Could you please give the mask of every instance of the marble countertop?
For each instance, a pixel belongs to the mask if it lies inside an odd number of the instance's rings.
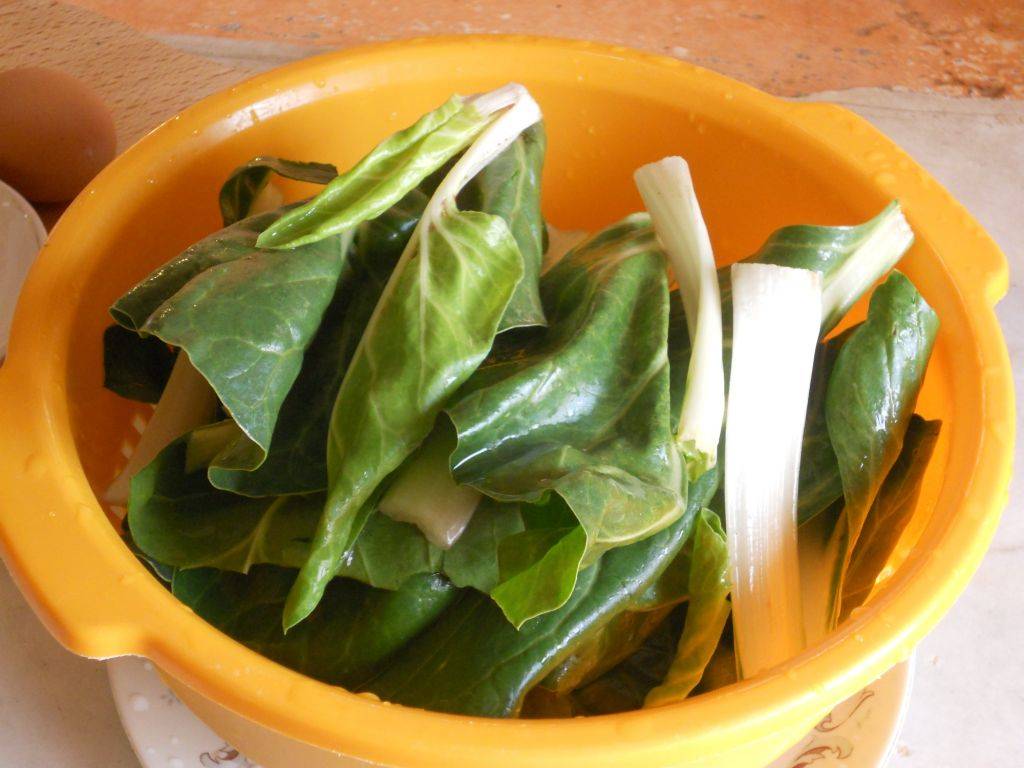
[[[1024,710],[1024,659],[1019,652],[1019,638],[1024,635],[1024,596],[1024,491],[1019,481],[1013,484],[1009,503],[988,554],[964,595],[918,650],[916,680],[908,718],[891,765],[895,768],[926,768],[1024,764],[1024,741],[1019,736]],[[1011,264],[1010,292],[997,309],[1012,357],[1018,392],[1024,370],[1024,233],[1020,218],[1024,210],[1024,101],[965,99],[873,89],[855,89],[817,94],[812,98],[837,101],[859,112],[907,149],[966,205],[1003,248]],[[74,766],[84,768],[135,768],[137,764],[117,719],[102,662],[80,659],[63,650],[38,623],[4,569],[0,570],[0,766]],[[1023,452],[1019,441],[1015,467],[1020,469]]]

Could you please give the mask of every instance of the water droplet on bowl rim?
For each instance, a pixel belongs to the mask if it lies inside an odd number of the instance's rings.
[[[31,454],[26,459],[24,467],[25,474],[31,479],[36,480],[42,479],[46,473],[46,462],[44,457],[40,454]]]

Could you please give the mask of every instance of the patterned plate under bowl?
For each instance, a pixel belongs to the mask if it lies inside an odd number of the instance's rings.
[[[126,732],[143,768],[261,768],[240,754],[199,720],[163,683],[151,663],[137,657],[125,657],[108,662],[108,672],[115,703]],[[884,765],[895,744],[909,701],[913,675],[912,658],[892,669],[872,684],[836,707],[805,738],[767,768],[878,768]]]

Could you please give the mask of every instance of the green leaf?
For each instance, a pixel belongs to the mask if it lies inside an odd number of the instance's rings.
[[[415,525],[429,542],[443,549],[449,549],[466,530],[482,498],[481,494],[473,488],[457,484],[452,477],[449,465],[449,458],[455,444],[455,435],[448,419],[437,419],[433,430],[419,447],[387,481],[387,489],[378,502],[378,511],[395,519]]]
[[[304,352],[316,334],[347,261],[348,237],[331,238],[287,253],[255,248],[256,234],[279,214],[274,213],[245,219],[204,239],[142,281],[114,304],[111,311],[117,321],[129,329],[158,337],[168,344],[184,349],[248,438],[259,448],[249,453],[251,469],[261,463],[270,444],[280,409],[302,366]],[[244,322],[240,322],[239,307],[244,308]]]
[[[560,503],[555,502],[544,506],[531,507],[524,505],[523,509],[529,510],[525,530],[507,537],[499,543],[497,554],[499,569],[498,583],[490,592],[491,596],[512,624],[518,628],[527,620],[559,607],[571,596],[587,543],[585,533],[571,512]]]
[[[866,321],[852,333],[837,356],[826,394],[826,418],[830,439],[838,461],[845,504],[822,557],[828,564],[829,573],[822,627],[808,627],[809,641],[836,624],[839,614],[844,575],[877,492],[901,451],[904,435],[920,389],[939,323],[936,315],[905,276],[895,271],[873,294]]]
[[[373,505],[383,479],[397,468],[428,434],[441,408],[485,358],[512,294],[523,274],[522,259],[505,222],[497,216],[458,211],[442,215],[423,235],[418,247],[399,263],[367,325],[340,388],[331,417],[328,444],[329,497],[307,562],[303,567],[287,605],[285,624],[292,627],[312,610]]]
[[[540,289],[550,326],[512,354],[494,356],[480,368],[447,411],[459,435],[451,466],[457,482],[470,485],[496,499],[541,503],[553,491],[570,507],[586,537],[585,566],[604,551],[635,542],[670,525],[684,513],[685,480],[670,425],[669,373],[666,346],[669,310],[665,262],[644,217],[632,217],[599,234],[563,258],[544,275]],[[550,591],[539,591],[535,584],[516,597],[515,622],[550,609],[552,595],[568,593],[553,586],[571,584],[576,538],[545,565],[564,567],[568,572],[552,579]],[[505,589],[500,596],[506,607],[513,602]]]
[[[253,564],[268,563],[297,567],[304,561],[308,550],[308,535],[313,529],[322,504],[322,497],[294,496],[251,498],[220,491],[211,487],[203,470],[186,472],[189,436],[173,442],[132,479],[128,511],[128,523],[136,544],[146,554],[159,562],[179,568],[209,567],[246,573]]]
[[[897,201],[893,201],[873,218],[859,225],[831,227],[827,226],[799,225],[781,228],[772,234],[758,252],[749,257],[747,261],[813,270],[824,277],[822,335],[831,330],[870,286],[896,264],[914,239]],[[723,316],[731,317],[731,311]]]
[[[573,716],[590,716],[616,713],[640,709],[647,694],[664,679],[673,659],[683,627],[686,610],[685,606],[680,606],[669,614],[633,653],[609,671],[573,692],[568,697]]]
[[[636,543],[606,552],[594,565],[581,571],[571,597],[561,608],[528,621],[517,631],[492,601],[480,593],[466,592],[431,628],[409,645],[381,675],[366,686],[385,700],[439,711],[480,716],[508,717],[518,713],[526,692],[622,611],[631,609],[633,600],[647,589],[679,551],[692,530],[694,517],[714,491],[718,476],[713,470],[698,480],[691,489],[687,513],[667,528]]]
[[[257,466],[260,448],[243,436],[209,468],[211,482],[218,487],[241,494],[257,496],[321,491],[327,488],[326,444],[331,411],[345,373],[373,310],[418,221],[438,179],[432,177],[376,219],[364,223],[357,229],[349,260],[339,279],[334,298],[325,313],[318,331],[305,355],[300,372],[282,405],[266,460]]]
[[[177,569],[174,567],[160,562],[143,551],[135,542],[127,525],[125,525],[122,535],[122,539],[128,548],[147,568],[152,574],[169,586]]]
[[[574,648],[571,654],[542,680],[535,689],[542,687],[556,694],[567,694],[597,679],[635,653],[662,624],[675,607],[677,603],[650,610],[636,610],[624,611],[616,616],[598,632],[584,643]]]
[[[304,674],[332,684],[356,688],[430,624],[452,603],[457,591],[444,578],[431,574],[414,577],[394,591],[373,589],[343,578],[332,581],[320,606],[304,624],[284,636],[280,626],[280,616],[294,571],[261,565],[248,576],[206,568],[176,572],[172,587],[174,595],[214,626],[255,651]]]
[[[444,572],[458,587],[472,587],[484,593],[489,593],[502,581],[499,571],[498,552],[500,544],[509,537],[525,530],[526,526],[522,510],[523,505],[518,503],[503,503],[484,497],[481,501],[463,534],[444,555]]]
[[[546,137],[543,124],[536,124],[522,133],[511,146],[491,162],[472,180],[458,197],[459,207],[465,210],[473,210],[500,216],[506,221],[523,257],[524,275],[509,304],[502,320],[501,329],[542,325],[546,323],[538,289],[538,283],[545,239],[545,224],[541,213],[540,198],[541,175],[546,151]]]
[[[652,610],[660,607],[674,605],[687,599],[689,594],[689,582],[692,547],[689,542],[677,555],[657,580],[637,600],[637,610]]]
[[[387,589],[397,589],[408,579],[418,574],[437,573],[442,572],[445,553],[425,540],[415,526],[395,521],[380,513],[370,515],[352,548],[347,552],[335,574],[357,580],[372,586]]]
[[[798,494],[798,524],[803,524],[827,508],[842,496],[842,485],[837,460],[829,437],[826,419],[826,396],[828,384],[838,354],[853,328],[820,344],[817,349],[813,366],[801,452]]]
[[[678,291],[672,290],[669,296],[669,319],[667,347],[670,375],[670,424],[678,425],[680,418],[691,352],[689,336],[683,303]]]
[[[205,429],[171,443],[133,479],[127,519],[136,547],[151,561],[182,569],[208,567],[245,573],[254,565],[268,564],[298,568],[308,559],[309,547],[326,497],[322,494],[251,498],[222,491],[210,485],[201,464],[190,469],[189,460]],[[377,514],[371,515],[355,544],[332,575],[356,579],[381,588],[396,589],[413,575],[440,571],[442,562],[441,551],[429,545],[414,527]]]
[[[866,518],[844,579],[842,610],[844,617],[866,600],[911,518],[916,507],[923,479],[941,429],[941,421],[927,421],[915,414],[908,424],[900,454],[881,487]]]
[[[168,380],[177,354],[157,338],[144,338],[118,325],[113,325],[105,329],[103,339],[104,361],[104,387],[124,398],[154,404],[158,401]]]
[[[260,156],[235,169],[222,186],[219,195],[219,204],[224,225],[228,226],[250,215],[255,200],[266,186],[272,173],[291,179],[319,184],[327,184],[338,175],[335,166],[323,163],[295,161],[281,158]]]
[[[678,643],[675,657],[663,681],[646,695],[644,706],[658,706],[682,700],[688,696],[699,683],[710,660],[719,644],[730,609],[728,597],[730,589],[728,552],[724,530],[717,515],[705,508],[698,517],[694,532],[689,583],[689,597],[684,628]]]
[[[468,146],[488,124],[488,118],[459,96],[453,96],[441,106],[423,116],[411,126],[388,137],[354,166],[331,181],[324,190],[310,201],[288,212],[260,235],[258,246],[270,248],[293,248],[341,233],[381,214],[418,186],[423,180]]]

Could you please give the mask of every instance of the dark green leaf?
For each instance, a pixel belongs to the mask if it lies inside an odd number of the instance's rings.
[[[374,504],[384,478],[396,469],[426,437],[443,405],[479,365],[491,347],[500,320],[523,273],[522,258],[504,220],[484,213],[448,212],[424,232],[413,252],[405,251],[371,317],[345,375],[332,412],[327,449],[329,482],[328,499],[307,563],[303,566],[286,609],[286,626],[293,626],[311,611]]]
[[[388,137],[354,166],[331,181],[323,191],[311,200],[287,213],[260,235],[258,246],[271,248],[292,248],[340,234],[380,215],[414,189],[426,178],[467,147],[486,125],[488,121],[460,97],[454,96],[438,108],[424,115],[413,125]]]
[[[498,547],[499,582],[489,593],[513,625],[520,627],[526,620],[561,606],[571,595],[587,544],[585,533],[572,514],[559,499],[537,507],[522,506],[529,513],[525,515],[526,529],[502,540]]]
[[[178,569],[209,567],[245,573],[254,565],[268,564],[298,568],[306,561],[312,536],[324,504],[324,494],[252,498],[221,491],[211,486],[201,465],[188,471],[188,457],[193,450],[197,433],[173,442],[133,479],[127,521],[139,550],[149,559]],[[441,570],[441,551],[429,545],[414,527],[375,513],[333,575],[350,577],[383,588],[396,589],[411,576]]]
[[[515,354],[492,358],[467,382],[458,401],[447,410],[458,433],[458,444],[451,461],[456,481],[474,486],[493,498],[539,503],[553,490],[567,503],[586,535],[585,565],[606,550],[642,539],[672,523],[684,512],[685,481],[669,422],[670,395],[666,343],[669,311],[665,262],[644,217],[632,217],[604,231],[566,256],[544,275],[540,289],[550,326]],[[514,612],[509,594],[500,596],[515,623],[549,609],[551,592],[537,591],[534,584],[516,596]],[[559,557],[560,565],[571,569],[573,557]],[[556,581],[570,584],[574,574],[567,573]],[[535,603],[529,599],[534,595],[545,598]]]
[[[393,664],[366,687],[387,700],[439,711],[484,716],[511,716],[517,714],[526,692],[623,610],[630,610],[633,602],[660,574],[689,537],[695,515],[714,491],[718,476],[712,470],[698,480],[691,489],[687,513],[669,527],[634,544],[608,551],[592,566],[580,572],[572,597],[560,608],[529,621],[516,631],[492,601],[481,593],[467,593],[428,630],[399,655]]]
[[[257,233],[281,213],[277,212],[246,219],[209,236],[145,279],[115,303],[111,311],[120,324],[144,334],[151,334],[187,352],[193,365],[202,373],[244,433],[259,448],[250,452],[251,464],[259,466],[269,446],[280,408],[302,365],[304,353],[316,333],[347,261],[348,237],[331,238],[306,247],[286,252],[254,248]]]
[[[189,473],[185,470],[189,437],[174,441],[132,479],[127,521],[135,541],[142,551],[159,562],[180,568],[210,567],[246,573],[253,564],[268,563],[298,567],[304,561],[308,550],[308,538],[315,525],[323,500],[322,496],[293,496],[250,498],[216,490],[210,485],[202,468]]]
[[[118,325],[112,325],[105,330],[103,338],[104,360],[104,387],[125,398],[148,403],[156,403],[165,387],[177,354],[157,338],[144,338]]]
[[[303,162],[274,157],[260,157],[254,158],[247,163],[235,169],[222,186],[219,195],[219,204],[224,226],[228,226],[249,216],[254,202],[269,180],[272,172],[286,178],[318,184],[327,184],[338,175],[334,165],[314,162]]]
[[[863,271],[861,283],[857,287],[862,292],[895,265],[912,238],[906,241],[898,239],[896,243],[879,244],[873,237],[893,227],[897,219],[902,223],[902,215],[897,201],[893,201],[873,218],[859,225],[851,226],[827,226],[799,225],[784,227],[772,233],[758,252],[749,257],[746,261],[813,270],[823,275],[826,295],[833,279],[852,256],[862,260]],[[844,317],[862,293],[853,292],[822,318],[822,335],[826,334]],[[731,317],[731,310],[725,316]]]
[[[800,460],[798,495],[798,524],[803,524],[828,507],[842,496],[842,485],[837,460],[830,441],[826,421],[826,394],[829,380],[838,354],[849,335],[851,329],[820,344],[816,350],[812,373]]]
[[[356,579],[372,586],[387,589],[396,589],[409,578],[418,574],[442,572],[445,553],[425,540],[420,532],[414,525],[395,521],[380,513],[375,513],[370,516],[352,548],[345,555],[335,575]]]
[[[679,423],[691,352],[691,348],[684,307],[678,290],[672,290],[669,299],[670,306],[667,345],[670,375],[670,423],[675,430]]]
[[[644,706],[659,706],[685,699],[699,683],[710,660],[721,639],[722,633],[730,612],[728,596],[730,591],[729,560],[725,534],[718,516],[705,508],[698,517],[694,530],[689,585],[689,597],[684,628],[678,643],[674,659],[665,676],[647,695],[644,702]]]
[[[827,427],[842,478],[845,506],[831,538],[829,556],[833,561],[826,618],[832,626],[838,618],[843,577],[878,489],[901,451],[904,435],[920,389],[938,327],[938,318],[907,278],[895,271],[872,297],[866,321],[853,332],[838,354],[828,386],[826,401]]]
[[[900,454],[881,487],[866,518],[844,579],[842,610],[845,615],[865,601],[915,510],[923,479],[940,432],[941,422],[925,420],[914,414],[908,425]]]
[[[374,589],[347,579],[335,579],[329,586],[319,607],[303,624],[284,636],[279,619],[295,571],[262,565],[246,575],[205,568],[176,572],[173,583],[173,593],[209,623],[262,655],[324,682],[357,688],[385,662],[437,618],[453,600],[457,591],[445,579],[431,574],[414,577],[394,591]]]
[[[125,544],[129,549],[147,568],[150,572],[162,581],[169,585],[176,571],[175,567],[167,565],[158,561],[143,551],[135,542],[126,524],[122,537]]]
[[[498,560],[498,550],[501,542],[525,529],[526,525],[520,503],[501,503],[485,497],[478,506],[466,529],[461,536],[444,556],[444,573],[459,587],[472,587],[487,594],[501,581]]]
[[[506,221],[523,257],[524,274],[502,318],[501,329],[546,324],[538,288],[538,283],[545,239],[545,226],[540,207],[541,174],[546,150],[546,137],[543,124],[536,124],[522,133],[512,145],[485,167],[467,186],[458,197],[459,207],[465,210],[473,210],[500,216]]]
[[[606,673],[637,651],[661,625],[677,604],[649,610],[624,611],[617,615],[588,641],[574,648],[571,654],[537,685],[558,694],[566,694],[587,684]]]
[[[593,681],[572,693],[569,697],[574,715],[601,715],[635,710],[641,708],[648,693],[664,679],[667,674],[677,648],[687,610],[686,606],[678,606],[655,630],[636,651],[615,667]]]
[[[342,272],[335,295],[303,360],[302,369],[283,403],[266,460],[254,470],[250,469],[258,460],[259,448],[243,437],[210,468],[210,479],[216,486],[239,493],[256,496],[321,491],[327,488],[326,447],[331,412],[342,380],[367,323],[437,181],[429,180],[379,217],[358,227],[347,268]]]

